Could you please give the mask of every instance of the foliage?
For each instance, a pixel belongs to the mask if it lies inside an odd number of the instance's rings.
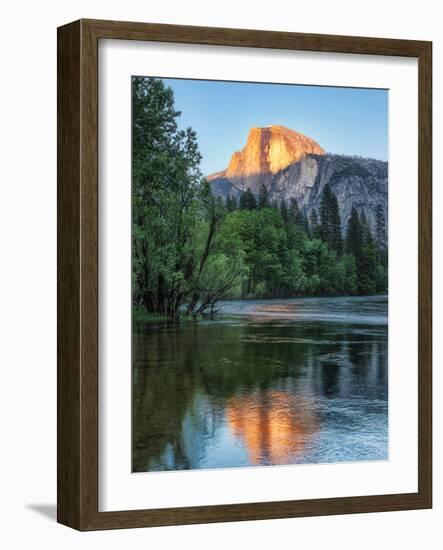
[[[202,177],[199,168],[201,157],[198,150],[196,134],[191,128],[178,130],[177,120],[181,113],[175,110],[173,92],[159,79],[134,77],[132,83],[133,134],[132,229],[132,266],[133,304],[150,312],[171,317],[177,317],[182,306],[187,303],[196,304],[201,300],[199,294],[206,271],[212,265],[208,260],[215,251],[215,236],[224,216],[225,208],[221,200],[213,197],[210,186]],[[217,297],[220,293],[220,289],[212,288],[211,292]],[[227,290],[225,280],[222,289]],[[195,313],[192,306],[190,312]]]

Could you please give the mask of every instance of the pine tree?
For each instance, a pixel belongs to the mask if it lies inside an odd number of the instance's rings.
[[[385,246],[386,240],[386,226],[385,219],[383,211],[383,207],[381,205],[377,205],[376,210],[376,242],[377,246],[381,248]]]
[[[291,198],[290,200],[289,211],[289,221],[293,224],[299,224],[300,222],[300,211],[297,200],[295,198]]]
[[[371,231],[370,226],[368,220],[364,211],[362,209],[360,216],[360,222],[362,235],[362,239],[363,245],[373,244],[373,240]]]
[[[323,190],[321,197],[319,208],[319,226],[320,236],[322,240],[327,241],[328,237],[329,229],[329,216],[330,194],[331,192],[328,184],[326,184]]]
[[[257,202],[255,196],[249,188],[241,194],[239,204],[239,209],[244,210],[253,210],[257,208]]]
[[[230,194],[228,194],[225,205],[228,212],[232,212],[236,210],[237,208],[237,201],[235,197]]]
[[[387,250],[386,241],[387,237],[386,230],[386,224],[382,206],[377,204],[376,211],[376,219],[375,238],[375,242],[377,249],[378,262],[385,266],[387,263]]]
[[[376,252],[368,221],[363,211],[360,215],[353,206],[347,226],[346,239],[346,251],[355,257],[357,277],[357,292],[362,295],[374,294],[377,289],[377,281],[381,280],[377,272],[377,263]]]
[[[289,212],[285,201],[283,199],[280,204],[280,213],[282,218],[285,223],[288,223],[289,221]]]
[[[258,199],[258,207],[259,209],[268,208],[270,207],[270,203],[268,190],[264,184],[262,184],[260,188]]]
[[[341,221],[339,211],[338,202],[336,197],[334,193],[331,193],[330,206],[330,235],[329,242],[331,249],[336,251],[339,256],[343,251],[343,243],[341,229]]]
[[[246,195],[245,191],[242,191],[239,197],[239,201],[238,206],[239,206],[239,210],[246,210]]]
[[[322,239],[329,245],[331,249],[336,251],[340,255],[342,252],[343,246],[341,232],[341,222],[339,212],[338,202],[335,195],[331,190],[329,184],[326,184],[323,191],[320,203],[320,234]]]
[[[307,235],[310,236],[310,226],[308,217],[306,212],[304,211],[300,213],[300,221],[299,225],[303,228]]]
[[[376,206],[375,219],[375,242],[377,266],[376,273],[377,273],[376,282],[376,292],[386,292],[388,288],[388,259],[387,238],[386,225],[383,208],[380,204]]]
[[[352,207],[351,214],[347,224],[346,235],[346,250],[348,253],[353,254],[356,259],[360,257],[363,244],[362,239],[362,232],[361,227],[360,218],[357,211],[355,207]]]
[[[316,209],[314,208],[311,210],[309,222],[310,234],[311,234],[313,238],[318,239],[320,238],[320,227],[318,219],[318,215]]]
[[[357,261],[357,274],[358,276],[357,283],[358,293],[364,295],[373,294],[376,292],[377,274],[377,265],[375,249],[373,243],[368,243],[363,246],[360,257]]]
[[[248,209],[251,210],[257,209],[257,201],[255,196],[249,188],[246,193],[247,197],[247,201]]]

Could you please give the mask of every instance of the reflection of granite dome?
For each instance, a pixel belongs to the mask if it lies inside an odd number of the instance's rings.
[[[251,464],[289,464],[303,451],[305,446],[317,430],[317,425],[312,408],[312,404],[309,400],[294,396],[284,392],[273,390],[265,390],[254,395],[234,397],[229,400],[227,410],[228,423],[234,435],[241,439],[246,447]]]
[[[322,155],[326,152],[313,140],[299,133],[279,125],[274,125],[263,128],[251,128],[246,144],[242,151],[233,153],[228,167],[222,174],[228,178],[238,178],[260,174],[269,173],[274,174],[311,153]]]

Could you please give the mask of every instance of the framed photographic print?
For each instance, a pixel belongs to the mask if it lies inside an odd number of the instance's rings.
[[[431,42],[87,20],[80,20],[58,29],[58,521],[76,529],[87,530],[429,508],[432,504],[431,391],[431,171],[432,159]]]

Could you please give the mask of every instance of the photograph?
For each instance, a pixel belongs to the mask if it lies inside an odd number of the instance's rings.
[[[132,471],[143,472],[388,460],[388,90],[304,85],[160,78],[141,75],[132,77]]]
[[[437,8],[428,0],[409,8],[377,0],[364,8],[346,0],[310,4],[279,0],[271,5],[250,1],[213,4],[199,0],[159,2],[24,2],[4,4],[4,71],[2,127],[5,135],[2,213],[3,337],[2,448],[3,548],[58,550],[136,549],[266,550],[284,540],[316,550],[432,550],[442,546],[443,495],[438,468],[443,459],[443,402],[438,393],[443,381],[443,338],[432,337],[443,333],[443,226],[443,154],[443,135],[439,104],[443,91],[442,64],[443,36]]]

